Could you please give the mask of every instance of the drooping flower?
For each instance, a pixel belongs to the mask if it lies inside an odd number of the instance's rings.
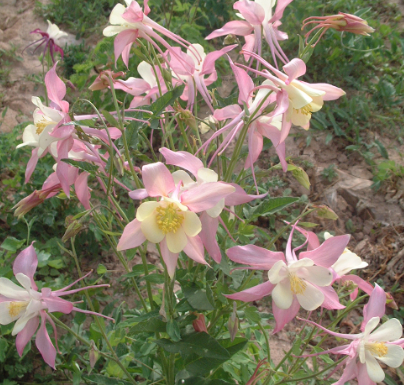
[[[400,321],[394,318],[390,319],[382,325],[378,327],[381,318],[385,313],[386,293],[376,284],[363,311],[363,321],[361,325],[361,329],[362,333],[356,334],[344,334],[331,331],[309,320],[303,320],[316,326],[327,333],[336,337],[345,339],[352,340],[351,344],[336,347],[320,353],[321,354],[326,354],[330,353],[347,355],[349,357],[340,365],[345,364],[345,368],[341,377],[334,385],[342,385],[356,377],[361,385],[373,385],[384,380],[385,374],[379,362],[383,363],[393,368],[401,366],[404,360],[404,339],[402,338],[403,330]],[[318,355],[319,354],[305,355],[305,357]]]
[[[197,213],[208,210],[216,205],[221,200],[236,190],[233,186],[219,182],[210,182],[203,186],[197,186],[191,190],[181,191],[182,180],[176,184],[173,176],[162,162],[142,166],[142,177],[145,189],[135,190],[129,194],[132,199],[143,199],[147,197],[157,198],[160,200],[143,202],[137,210],[135,219],[126,226],[118,244],[118,250],[124,250],[140,246],[145,240],[160,244],[161,252],[169,274],[172,278],[174,274],[179,252],[183,251],[192,259],[199,263],[205,264],[203,244],[199,236],[202,225]]]
[[[43,57],[45,57],[46,52],[49,48],[49,51],[53,64],[55,64],[54,53],[59,52],[63,60],[64,52],[62,48],[58,45],[60,38],[68,35],[67,33],[60,30],[56,24],[52,24],[48,19],[48,27],[46,33],[38,28],[32,31],[31,34],[36,33],[34,34],[39,34],[43,37],[40,39],[35,41],[27,46],[25,49],[32,45],[39,43],[37,47],[35,48],[34,52],[44,44]]]
[[[342,253],[349,241],[349,235],[345,235],[328,239],[316,249],[309,251],[301,252],[298,259],[295,252],[306,244],[292,250],[291,244],[294,228],[293,227],[287,243],[285,254],[281,252],[275,252],[252,245],[231,247],[227,252],[228,257],[235,262],[247,265],[252,269],[263,270],[268,270],[268,281],[246,290],[226,296],[228,298],[248,302],[257,300],[271,294],[273,312],[276,322],[275,333],[282,329],[286,323],[290,322],[296,315],[301,306],[306,310],[311,311],[321,306],[328,309],[339,309],[343,308],[334,289],[330,286],[332,282],[332,274],[329,269]]]
[[[33,244],[24,250],[17,256],[14,262],[13,269],[15,277],[21,286],[4,277],[0,277],[0,325],[7,325],[16,321],[11,335],[17,335],[16,342],[17,351],[21,357],[25,347],[37,330],[36,341],[36,345],[42,356],[45,362],[53,368],[55,367],[56,350],[50,338],[46,329],[46,320],[50,323],[54,330],[56,345],[57,345],[55,324],[48,313],[57,312],[61,312],[65,314],[69,314],[74,311],[101,316],[105,318],[112,319],[103,315],[75,307],[72,303],[60,297],[72,294],[91,288],[109,287],[109,285],[98,285],[86,287],[78,289],[68,290],[76,283],[90,274],[91,272],[82,278],[62,289],[53,291],[49,288],[43,287],[40,292],[33,278],[38,264],[37,256]],[[37,331],[40,319],[42,324]]]
[[[202,225],[202,229],[199,235],[206,249],[211,257],[219,264],[221,260],[221,252],[216,237],[219,221],[225,227],[224,222],[219,218],[225,206],[235,206],[249,202],[255,199],[263,198],[268,194],[256,195],[248,195],[238,184],[232,183],[227,186],[233,186],[234,192],[226,196],[219,201],[212,207],[202,212],[200,218]],[[189,191],[191,194],[194,189],[199,189],[204,187],[209,188],[210,184],[218,182],[218,174],[211,169],[205,168],[201,160],[189,153],[184,151],[179,151],[175,152],[163,147],[159,151],[165,158],[167,164],[173,165],[184,169],[190,172],[196,178],[193,180],[187,173],[182,170],[175,171],[172,175],[176,184],[182,182],[182,191]]]
[[[253,1],[245,0],[239,0],[232,7],[240,12],[237,16],[243,19],[239,21],[231,21],[227,23],[220,29],[214,31],[205,38],[210,39],[229,34],[241,36],[245,37],[246,43],[242,49],[251,50],[261,55],[262,49],[262,32],[266,40],[269,45],[274,62],[277,67],[277,59],[280,59],[284,64],[289,61],[278,42],[280,40],[284,40],[288,38],[287,34],[278,29],[281,24],[280,20],[286,7],[293,0],[257,0]],[[275,11],[273,14],[273,8],[277,2]]]
[[[354,15],[339,12],[338,15],[320,16],[314,16],[307,18],[303,21],[302,30],[308,25],[317,24],[317,25],[305,34],[305,38],[306,44],[310,35],[318,29],[324,28],[317,40],[312,46],[313,47],[317,45],[321,38],[328,29],[334,29],[341,32],[346,32],[368,36],[369,34],[374,32],[374,29],[368,25],[367,21],[366,21],[359,17]]]

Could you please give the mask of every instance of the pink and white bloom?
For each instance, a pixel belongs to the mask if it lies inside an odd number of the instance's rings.
[[[225,47],[220,50],[206,54],[203,47],[199,44],[191,44],[186,53],[182,52],[180,48],[173,48],[177,56],[171,55],[170,66],[174,73],[174,77],[177,73],[182,81],[183,80],[186,84],[183,94],[180,99],[189,101],[186,108],[192,110],[194,105],[196,90],[200,93],[206,103],[213,112],[212,99],[207,89],[207,87],[217,80],[217,73],[214,66],[217,59],[226,53],[234,49],[238,45],[233,45]],[[185,68],[183,64],[185,62],[188,64]],[[195,51],[200,55],[195,56]],[[205,78],[208,74],[209,76]]]
[[[236,21],[231,21],[227,23],[220,29],[214,31],[205,39],[210,39],[225,35],[232,34],[246,37],[246,43],[242,49],[251,50],[261,55],[262,49],[262,33],[269,45],[275,65],[277,66],[277,58],[286,64],[289,60],[281,48],[278,42],[280,40],[286,40],[288,37],[286,33],[278,30],[281,24],[280,20],[286,7],[293,0],[257,0],[253,1],[245,0],[240,0],[235,3],[233,8],[239,11],[237,16],[244,20]],[[272,11],[276,3],[275,13]]]
[[[147,16],[150,11],[148,4],[148,0],[144,0],[144,12],[136,0],[125,0],[126,6],[118,3],[112,10],[109,21],[111,25],[105,28],[103,32],[104,36],[112,36],[117,35],[114,42],[114,52],[116,61],[120,55],[128,68],[129,55],[132,44],[135,43],[138,38],[142,38],[151,43],[156,48],[159,53],[163,55],[163,53],[157,42],[163,46],[175,56],[175,53],[172,48],[156,31],[171,39],[181,46],[187,47],[191,44],[184,39],[156,23]],[[193,53],[198,56],[196,52]]]
[[[206,249],[215,262],[220,263],[221,259],[221,252],[216,237],[219,222],[226,228],[220,216],[226,206],[234,206],[246,203],[256,199],[263,198],[268,194],[256,195],[249,195],[238,185],[234,183],[229,184],[221,182],[223,184],[234,187],[235,191],[221,199],[216,205],[204,211],[200,216],[200,220],[202,225],[202,229],[199,235]],[[195,178],[195,180],[191,178],[189,174],[182,170],[175,171],[172,175],[176,184],[182,181],[182,186],[181,191],[187,191],[191,192],[195,189],[204,187],[209,188],[210,184],[218,182],[218,174],[211,169],[205,168],[201,160],[189,153],[184,151],[179,151],[175,152],[163,147],[159,151],[165,158],[167,164],[173,165],[184,169],[190,172]]]
[[[310,84],[296,79],[306,73],[306,65],[302,59],[295,58],[283,67],[284,72],[280,71],[271,65],[260,56],[252,52],[243,51],[249,55],[256,59],[266,67],[263,71],[249,70],[258,74],[266,78],[274,85],[287,93],[287,98],[285,101],[287,109],[283,116],[282,139],[288,135],[292,123],[307,130],[310,125],[310,121],[312,113],[318,111],[322,108],[324,101],[335,100],[346,94],[343,90],[337,87],[324,83],[314,83]],[[241,68],[246,66],[239,65]]]
[[[17,257],[14,262],[13,269],[14,274],[21,287],[5,277],[0,277],[0,325],[7,325],[16,320],[12,333],[13,336],[17,334],[16,343],[17,350],[20,356],[21,356],[26,345],[37,330],[36,341],[36,345],[42,356],[45,362],[53,368],[55,367],[56,350],[50,338],[46,329],[46,320],[50,323],[54,330],[56,344],[56,328],[54,323],[48,313],[57,312],[61,312],[65,314],[69,314],[73,311],[78,311],[83,313],[99,315],[109,319],[111,318],[95,313],[77,308],[70,302],[60,297],[72,294],[89,288],[108,287],[110,285],[97,285],[78,289],[68,290],[81,279],[76,281],[65,288],[53,291],[49,288],[43,287],[40,292],[33,278],[38,264],[37,256],[33,244],[24,250]],[[42,324],[37,331],[40,319]]]
[[[383,363],[393,368],[397,368],[403,364],[404,358],[404,339],[402,338],[403,330],[400,321],[394,318],[390,319],[378,327],[382,316],[385,314],[386,294],[376,283],[376,285],[370,296],[368,303],[364,308],[363,313],[364,318],[361,327],[361,333],[357,334],[344,334],[331,331],[311,321],[305,320],[307,322],[316,326],[327,333],[339,338],[347,339],[352,341],[350,344],[341,346],[325,351],[319,354],[326,354],[330,353],[347,355],[349,357],[341,364],[345,363],[345,369],[340,379],[332,385],[342,385],[356,377],[361,385],[373,385],[384,380],[385,374],[379,362]]]
[[[250,269],[268,270],[268,281],[244,291],[226,296],[228,298],[248,302],[257,300],[271,294],[273,312],[276,322],[275,333],[282,329],[286,323],[290,322],[296,315],[301,307],[310,312],[321,306],[328,309],[340,309],[344,307],[339,302],[338,295],[331,286],[333,276],[330,270],[331,265],[339,258],[349,241],[349,235],[345,235],[328,239],[316,249],[309,251],[301,252],[297,258],[295,251],[303,247],[306,243],[293,250],[291,245],[294,229],[293,227],[287,243],[285,254],[281,252],[275,252],[258,247],[254,245],[236,246],[227,250],[227,254],[232,261],[248,265]]]
[[[143,199],[149,197],[160,199],[142,203],[137,210],[135,219],[126,226],[118,244],[118,250],[124,250],[137,247],[147,240],[153,243],[159,243],[163,258],[166,264],[169,275],[173,277],[179,253],[183,251],[192,259],[199,263],[205,264],[203,244],[199,236],[202,226],[197,213],[205,211],[213,207],[221,200],[236,190],[233,186],[219,182],[211,182],[201,186],[197,186],[191,190],[182,191],[183,180],[181,180],[176,184],[174,177],[163,163],[160,162],[142,166],[142,177],[145,188],[132,191],[129,195],[134,199]]]

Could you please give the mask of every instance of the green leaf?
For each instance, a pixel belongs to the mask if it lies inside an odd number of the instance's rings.
[[[244,315],[248,320],[254,322],[252,323],[257,323],[261,321],[261,318],[256,307],[248,307],[244,309]]]
[[[121,277],[126,277],[126,278],[139,276],[145,274],[144,268],[143,264],[141,264],[133,266],[132,271],[132,272],[126,274]],[[147,267],[149,272],[157,269],[157,267],[155,265],[147,264]]]
[[[322,206],[317,206],[316,215],[320,218],[322,218],[334,220],[338,219],[338,216],[332,209],[325,205],[320,205]]]
[[[1,248],[14,253],[23,246],[26,240],[19,240],[13,237],[7,237],[3,243],[1,244]]]
[[[97,274],[101,275],[105,274],[108,270],[107,269],[103,264],[99,264],[97,268]]]
[[[180,331],[179,325],[178,324],[176,320],[170,320],[167,322],[166,329],[167,333],[174,342],[177,342],[181,340]]]
[[[6,357],[8,344],[5,338],[0,338],[0,362],[4,362]]]
[[[291,205],[299,200],[299,198],[291,197],[277,197],[275,198],[270,198],[265,200],[257,206],[253,207],[250,206],[244,207],[243,211],[246,218],[250,221],[255,221],[258,217],[271,215]]]
[[[97,384],[100,385],[130,385],[133,383],[124,380],[107,377],[104,376],[99,374],[90,374],[92,375],[87,375],[83,376],[84,379]]]
[[[125,133],[127,142],[130,149],[136,150],[138,148],[139,140],[139,135],[138,135],[140,127],[142,126],[142,123],[135,121],[131,121],[127,124]]]
[[[158,273],[154,274],[150,274],[146,276],[144,276],[144,279],[148,282],[156,284],[160,284],[164,283],[165,279],[163,274],[159,274]]]
[[[176,99],[180,97],[182,95],[185,85],[181,85],[183,86],[176,87],[172,90],[166,93],[155,101],[150,107],[150,109],[153,113],[155,116],[159,116],[164,110],[168,105],[172,105]]]
[[[339,126],[336,121],[332,112],[330,111],[329,110],[327,115],[330,120],[333,127],[336,135],[339,136],[346,136],[345,134]]]
[[[57,258],[59,259],[54,259],[50,261],[48,261],[48,265],[56,269],[60,269],[64,267],[65,266],[64,262],[62,258]]]
[[[295,169],[291,171],[294,178],[305,188],[309,190],[310,188],[310,181],[308,176],[306,172],[300,167],[296,167]]]
[[[318,224],[310,222],[299,222],[299,225],[300,227],[311,228],[318,226]]]
[[[385,159],[389,159],[388,153],[386,149],[382,143],[379,140],[375,139],[375,141],[374,141],[376,145],[377,146],[380,153]]]
[[[109,112],[105,110],[101,110],[101,114],[102,113],[104,117],[107,121],[112,127],[119,127],[119,123],[118,122]]]
[[[194,333],[186,336],[179,342],[173,342],[167,339],[156,340],[156,343],[169,353],[179,353],[184,356],[195,354],[201,357],[216,359],[221,360],[226,360],[230,358],[229,352],[218,343],[219,342],[205,332],[198,333]]]
[[[148,333],[155,332],[165,332],[166,330],[166,323],[161,320],[161,318],[155,317],[150,319],[140,322],[129,330],[129,335],[134,334],[148,332]]]
[[[205,290],[202,289],[195,285],[193,286],[186,286],[182,283],[182,289],[184,296],[187,300],[190,305],[196,310],[214,310],[214,306],[210,302]]]
[[[95,176],[98,170],[98,167],[94,165],[84,162],[77,161],[70,159],[62,159],[62,161],[75,167],[83,171],[85,171],[89,173],[94,176]]]
[[[215,379],[211,380],[200,377],[188,377],[190,378],[183,379],[181,380],[181,384],[186,385],[232,385],[235,383],[230,383],[219,379]]]

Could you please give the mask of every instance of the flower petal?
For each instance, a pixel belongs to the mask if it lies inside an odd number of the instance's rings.
[[[288,279],[284,279],[284,280],[278,283],[275,287],[272,292],[272,296],[273,300],[278,308],[281,309],[285,310],[290,308],[292,304],[293,300],[294,297],[292,292],[290,283]]]
[[[150,215],[141,222],[141,230],[143,234],[147,240],[153,243],[158,243],[162,241],[164,239],[165,235],[163,231],[159,228],[157,223],[156,216],[154,215]],[[171,250],[169,251],[176,252],[180,252]]]
[[[235,262],[251,266],[257,269],[269,270],[273,267],[276,262],[285,260],[283,252],[275,252],[253,245],[247,245],[245,246],[236,246],[228,249],[226,253],[231,260]]]
[[[292,320],[297,314],[300,308],[300,304],[295,297],[291,305],[287,310],[278,308],[275,302],[273,300],[272,305],[272,309],[274,317],[276,322],[276,326],[273,332],[273,333],[277,333],[278,331],[282,330],[284,326]]]
[[[268,281],[268,282],[263,283],[253,287],[240,292],[224,296],[233,300],[239,300],[245,302],[250,302],[258,300],[265,296],[270,295],[272,291],[275,286]]]
[[[403,363],[404,359],[404,351],[402,347],[396,345],[386,344],[388,351],[386,355],[381,357],[376,357],[376,358],[392,368],[396,368],[400,367]]]
[[[204,249],[202,241],[199,236],[196,236],[192,237],[187,237],[188,241],[186,245],[183,250],[183,251],[188,257],[192,259],[198,263],[204,264],[208,264],[205,259],[204,256]]]
[[[29,300],[29,295],[27,291],[14,283],[10,280],[6,278],[2,277],[0,279],[0,295],[2,295],[8,298],[19,300]]]
[[[213,259],[215,262],[220,263],[221,259],[221,252],[218,244],[216,239],[216,235],[218,227],[219,221],[217,218],[213,218],[205,212],[200,216],[200,220],[202,225],[202,229],[199,235],[208,253]]]
[[[42,356],[45,362],[50,366],[55,369],[56,350],[52,343],[47,331],[45,323],[45,318],[44,314],[41,314],[42,322],[40,327],[37,333],[36,340],[36,345]]]
[[[373,332],[369,335],[369,341],[379,341],[383,342],[388,341],[394,341],[400,339],[403,333],[402,325],[398,319],[393,318],[390,319],[379,327]]]
[[[375,287],[370,295],[368,302],[364,307],[363,312],[363,321],[361,327],[361,331],[372,317],[376,317],[381,318],[385,313],[386,298],[386,294],[382,288],[379,285],[375,284]]]
[[[172,175],[164,164],[160,162],[156,162],[158,163],[149,164],[142,167],[142,177],[145,187],[147,191],[151,197],[160,197],[162,196],[167,197],[170,192],[175,189],[175,187]]]
[[[167,246],[170,252],[174,253],[178,253],[182,251],[188,243],[188,239],[186,234],[183,228],[181,227],[174,233],[175,232],[170,232],[166,234],[166,238]]]
[[[307,267],[303,267],[297,270],[297,276],[304,279],[304,280],[319,286],[328,286],[332,283],[333,277],[331,271],[326,268],[319,266],[311,266]]]
[[[179,151],[175,152],[170,150],[164,147],[159,150],[166,160],[166,164],[174,165],[182,168],[192,173],[196,177],[199,169],[204,167],[202,161],[193,155],[187,152],[183,151]]]
[[[297,299],[302,307],[306,310],[311,311],[316,309],[320,306],[321,306],[324,301],[324,295],[322,291],[321,291],[317,288],[306,281],[306,285],[304,292],[301,294],[296,294]]]
[[[193,237],[200,233],[202,229],[202,224],[199,218],[194,212],[190,211],[186,211],[182,213],[184,216],[184,221],[182,225],[182,227],[186,235],[190,237]]]
[[[15,260],[13,266],[13,271],[15,276],[19,273],[22,273],[29,277],[31,281],[31,285],[34,290],[37,290],[37,287],[33,279],[38,263],[37,255],[33,246],[33,243],[31,245],[19,253]]]
[[[21,358],[25,347],[35,333],[38,327],[39,323],[39,317],[34,317],[29,320],[24,328],[17,334],[16,341],[16,345],[17,351]]]
[[[276,261],[268,272],[268,278],[271,283],[276,284],[280,283],[283,280],[288,276],[289,272],[285,263],[283,259]]]
[[[148,201],[150,202],[145,202],[140,205],[137,210],[136,215],[136,219],[141,222],[151,215],[156,208],[160,206],[160,203],[155,201]]]
[[[384,372],[377,361],[370,353],[370,352],[366,351],[366,368],[369,376],[372,381],[377,382],[381,382],[383,381],[385,377],[385,373]]]
[[[172,278],[173,278],[175,271],[179,254],[170,252],[170,251],[167,246],[166,239],[164,239],[160,242],[160,246],[162,257],[167,268],[167,272],[171,279]]]
[[[117,250],[122,251],[120,250],[125,250],[137,247],[141,245],[146,239],[141,229],[141,223],[136,218],[126,226],[117,246]]]

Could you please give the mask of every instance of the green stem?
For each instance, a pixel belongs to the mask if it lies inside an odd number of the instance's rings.
[[[270,348],[268,334],[264,327],[262,326],[261,322],[258,322],[258,325],[262,332],[264,336],[266,342],[267,352],[268,363],[270,364],[271,361],[271,357]]]
[[[145,275],[146,276],[150,275],[149,274],[148,268],[147,265],[146,252],[147,254],[147,244],[145,244],[143,249],[139,247],[139,249],[143,264]],[[151,309],[152,311],[154,308],[153,296],[152,294],[151,285],[149,281],[147,280],[146,279],[146,283],[149,301]]]

